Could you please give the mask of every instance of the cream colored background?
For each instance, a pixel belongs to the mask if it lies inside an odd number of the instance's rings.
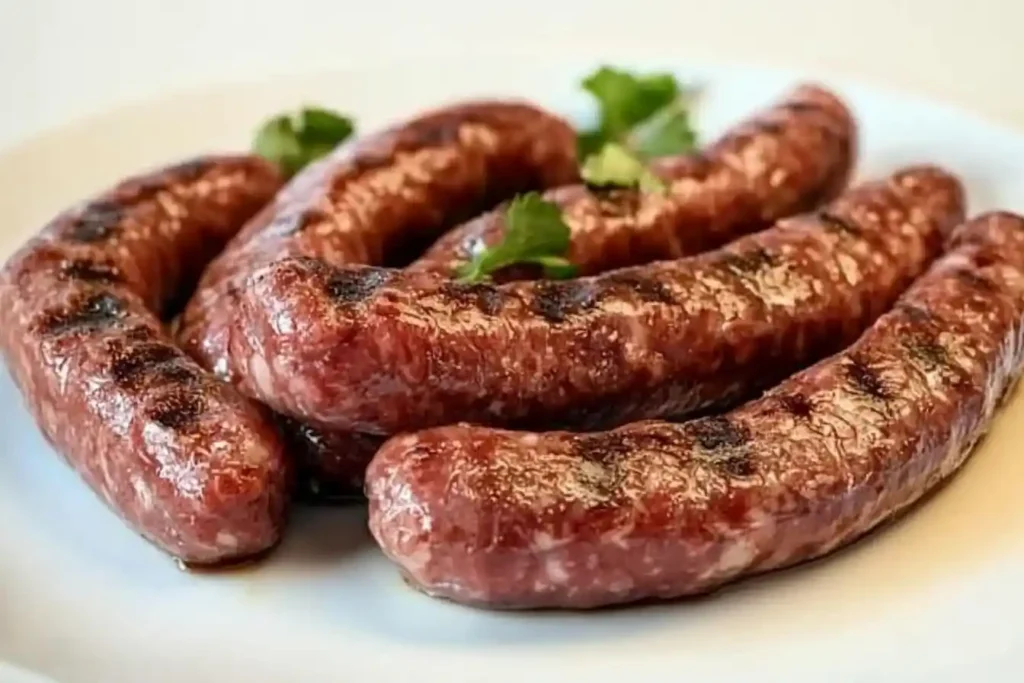
[[[432,53],[458,54],[564,52],[576,44],[595,44],[655,57],[665,53],[691,55],[695,58],[792,66],[848,74],[940,97],[1024,126],[1024,87],[1020,86],[1024,57],[1024,2],[1013,0],[704,0],[560,2],[556,0],[418,0],[407,2],[389,0],[0,0],[0,147],[29,133],[124,102],[194,85]]]

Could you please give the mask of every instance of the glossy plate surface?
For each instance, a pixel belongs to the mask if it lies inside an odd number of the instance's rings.
[[[0,656],[66,683],[250,681],[412,680],[592,680],[787,681],[954,681],[969,673],[987,681],[1015,680],[1024,666],[1024,499],[1024,400],[1018,395],[1000,415],[989,437],[955,481],[902,521],[823,561],[739,584],[703,600],[592,613],[492,614],[431,600],[408,589],[372,544],[360,509],[300,510],[281,550],[258,567],[222,574],[187,574],[124,527],[45,445],[5,372],[0,373]],[[184,94],[120,110],[49,133],[0,156],[0,257],[5,257],[51,215],[130,172],[199,152],[245,148],[254,126],[267,115],[311,101],[354,113],[364,131],[458,97],[524,95],[582,120],[590,109],[575,85],[594,62],[557,63],[490,60],[483,64],[415,64],[327,73]],[[884,174],[905,163],[936,162],[958,171],[967,181],[972,213],[996,207],[1024,211],[1024,135],[942,105],[820,75],[853,104],[864,131],[860,177]],[[805,74],[665,63],[629,66],[676,69],[684,79],[706,88],[696,121],[705,139],[769,101]]]

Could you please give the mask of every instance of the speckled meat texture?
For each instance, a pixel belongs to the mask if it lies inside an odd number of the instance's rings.
[[[0,275],[0,343],[8,366],[43,434],[106,503],[143,536],[186,563],[204,564],[228,562],[264,551],[276,544],[283,526],[289,477],[278,433],[247,399],[202,370],[165,336],[160,317],[171,303],[194,284],[200,269],[280,187],[279,177],[271,165],[251,157],[207,158],[125,181],[107,193],[57,217],[8,261]]]
[[[575,133],[565,121],[528,104],[513,102],[471,102],[430,113],[339,149],[299,173],[208,268],[183,317],[178,337],[192,355],[225,379],[238,381],[226,354],[235,326],[236,298],[245,278],[260,266],[288,256],[312,257],[330,265],[395,263],[408,260],[448,228],[520,192],[551,187],[576,180]]]
[[[284,259],[256,273],[240,298],[231,351],[237,365],[245,368],[243,387],[277,410],[311,423],[372,433],[390,434],[463,420],[502,426],[601,427],[649,417],[675,416],[737,400],[852,342],[938,254],[946,234],[963,217],[963,189],[954,177],[935,167],[916,167],[848,191],[820,212],[782,220],[776,226],[697,257],[656,263],[568,281],[462,284],[436,274],[365,267],[334,268],[312,259]]]
[[[845,186],[857,156],[857,127],[847,106],[831,92],[814,85],[802,85],[775,105],[733,128],[700,153],[660,159],[652,168],[671,187],[667,195],[647,194],[625,189],[598,191],[577,185],[550,190],[544,197],[560,206],[573,235],[568,257],[584,275],[622,267],[691,255],[714,248],[743,235],[771,225],[775,220],[811,209],[837,195]],[[505,232],[504,211],[493,211],[445,235],[410,268],[451,274],[454,268],[500,240]]]
[[[1024,356],[1024,218],[1003,213],[981,216],[959,230],[952,250],[852,347],[785,381],[763,397],[726,414],[682,424],[648,421],[601,433],[521,433],[458,424],[394,438],[379,451],[368,472],[371,531],[411,584],[429,593],[461,602],[500,608],[587,608],[646,599],[664,599],[705,592],[732,580],[822,556],[850,542],[903,511],[958,470],[986,430],[995,410],[1018,376]]]

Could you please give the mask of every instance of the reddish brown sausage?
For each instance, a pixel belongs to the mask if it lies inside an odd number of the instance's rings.
[[[658,416],[678,415],[738,399],[853,341],[939,253],[945,233],[963,217],[963,195],[958,181],[939,169],[921,166],[847,192],[821,212],[781,221],[774,228],[741,239],[716,252],[567,281],[460,284],[434,274],[363,267],[333,268],[312,259],[283,259],[254,274],[240,298],[231,352],[236,367],[245,367],[243,387],[276,410],[316,424],[386,434],[464,420],[503,425],[568,425],[586,428]]]
[[[567,182],[575,176],[574,136],[566,124],[540,111],[520,105],[471,104],[421,117],[335,154],[332,159],[297,179],[277,204],[255,221],[211,268],[187,314],[181,337],[191,352],[223,376],[239,381],[238,368],[231,366],[227,352],[235,322],[235,285],[226,285],[233,277],[280,257],[299,255],[318,258],[332,265],[394,261],[392,251],[402,241],[420,244],[459,214],[474,211],[506,192]],[[565,206],[572,231],[572,258],[587,272],[622,264],[674,257],[704,249],[830,198],[843,188],[856,159],[856,127],[848,109],[835,95],[815,86],[801,86],[767,110],[736,126],[700,154],[659,161],[656,170],[673,183],[673,200],[644,199],[629,190],[591,194],[577,185],[554,191],[550,197]],[[311,473],[324,480],[312,486],[333,488],[332,480],[359,481],[376,440],[288,421],[284,426]],[[448,271],[452,262],[466,257],[462,247],[479,237],[490,244],[504,228],[498,214],[490,214],[447,237],[412,268]],[[481,147],[474,127],[489,126],[497,145]],[[410,166],[410,150],[416,150],[419,167]],[[468,133],[454,133],[469,120]],[[468,201],[483,192],[486,201]]]
[[[517,193],[572,182],[577,176],[574,132],[564,120],[523,103],[473,102],[435,111],[339,149],[301,172],[242,232],[209,267],[183,317],[179,337],[189,352],[219,375],[235,382],[227,356],[240,280],[262,265],[289,256],[313,257],[331,265],[400,263],[419,251],[445,229]]]
[[[277,542],[284,520],[288,475],[278,434],[247,400],[196,366],[164,333],[160,318],[172,301],[193,285],[201,267],[281,186],[272,166],[251,157],[206,158],[126,181],[92,201],[59,216],[9,260],[0,274],[0,346],[9,368],[44,435],[112,509],[158,547],[188,563],[205,564],[230,561],[267,550]]]
[[[649,421],[598,434],[520,433],[460,425],[395,438],[383,447],[369,468],[370,527],[377,540],[412,584],[431,594],[478,605],[507,608],[556,607],[585,608],[652,598],[662,599],[704,592],[736,578],[816,558],[848,543],[904,510],[955,472],[970,454],[1024,363],[1024,219],[1010,214],[987,214],[957,232],[954,248],[851,348],[787,380],[760,399],[724,415],[681,424]]]
[[[560,206],[573,235],[568,257],[584,275],[658,260],[679,258],[715,248],[742,235],[768,226],[780,218],[807,211],[837,195],[845,186],[856,161],[857,127],[849,110],[837,96],[818,86],[802,85],[770,107],[734,127],[699,153],[659,159],[652,170],[672,186],[671,196],[643,195],[631,190],[592,191],[581,185],[550,190],[544,197]],[[451,274],[455,267],[501,239],[505,230],[503,211],[493,211],[447,234],[410,268]]]

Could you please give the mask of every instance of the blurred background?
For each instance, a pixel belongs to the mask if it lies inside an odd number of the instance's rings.
[[[413,59],[427,55],[565,54],[578,45],[607,47],[610,52],[647,56],[788,66],[854,76],[951,101],[1000,119],[1024,125],[1024,96],[1018,82],[1024,62],[1024,2],[1013,0],[675,0],[586,1],[520,0],[512,2],[345,0],[0,0],[0,147],[31,133],[121,103],[196,85],[257,78],[290,72],[316,70],[370,61]]]

